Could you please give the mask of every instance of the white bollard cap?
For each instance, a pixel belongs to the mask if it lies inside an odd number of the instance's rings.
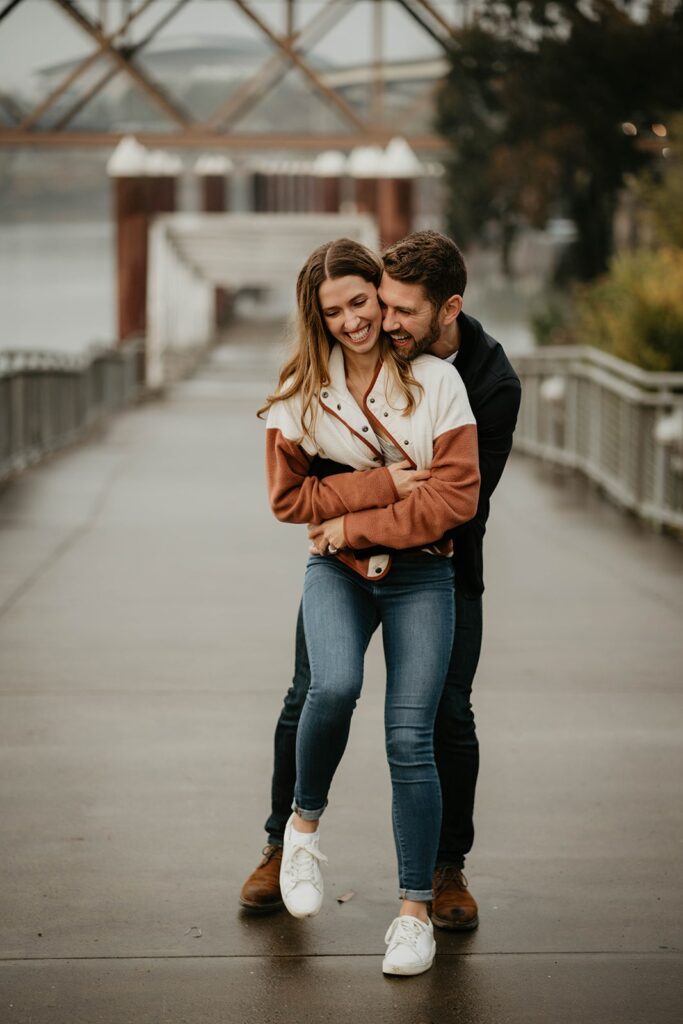
[[[219,176],[227,174],[234,170],[234,164],[230,159],[224,156],[216,154],[204,154],[197,159],[194,168],[196,174],[202,176]]]
[[[346,173],[348,160],[341,151],[329,150],[318,154],[313,162],[312,169],[312,173],[319,177],[341,177]]]
[[[384,177],[384,152],[379,146],[360,146],[351,151],[348,161],[348,172],[351,176],[359,178],[377,178]]]
[[[382,162],[382,176],[388,178],[413,178],[420,177],[423,172],[422,165],[409,145],[403,137],[395,137],[389,143],[384,152]]]
[[[166,176],[173,177],[180,175],[183,169],[182,159],[162,150],[154,150],[147,153],[145,172],[147,176],[162,177]]]
[[[132,136],[125,136],[118,144],[111,155],[107,163],[106,168],[108,175],[112,177],[136,177],[145,176],[148,153],[147,149]]]

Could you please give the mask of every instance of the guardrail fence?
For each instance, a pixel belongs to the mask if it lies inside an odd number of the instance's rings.
[[[534,353],[518,357],[513,361],[522,381],[523,395],[514,448],[556,464],[580,470],[621,506],[660,527],[683,530],[683,373],[647,372],[591,347],[538,348]]]
[[[94,351],[81,357],[46,352],[20,351],[0,351],[0,481],[83,436],[106,416],[130,404],[138,395],[138,366],[141,348],[140,343],[131,343],[121,347]]]
[[[617,503],[655,525],[683,532],[683,373],[649,373],[590,347],[542,348],[513,360],[523,384],[523,398],[515,438],[515,450],[583,472]],[[0,352],[0,481],[84,435],[106,416],[130,404],[140,393],[138,374],[142,341],[77,357],[41,352]]]

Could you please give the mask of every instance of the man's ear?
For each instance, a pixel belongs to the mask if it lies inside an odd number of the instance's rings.
[[[462,309],[463,303],[463,297],[460,295],[453,295],[446,300],[442,307],[441,316],[441,320],[442,326],[448,326],[454,322]]]

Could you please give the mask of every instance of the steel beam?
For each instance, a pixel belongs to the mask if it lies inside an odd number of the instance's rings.
[[[204,131],[200,129],[176,132],[135,132],[135,138],[144,145],[152,147],[199,149],[207,148],[261,151],[291,149],[317,152],[328,149],[349,150],[360,145],[375,145],[386,146],[396,132],[393,128],[375,128],[367,132],[311,135],[278,133],[252,133],[230,134]],[[127,133],[61,131],[27,132],[12,128],[0,128],[0,146],[45,148],[62,147],[93,147],[114,148]],[[406,137],[413,149],[425,152],[444,152],[446,148],[445,140],[436,134],[425,133]]]
[[[372,82],[371,115],[373,122],[377,123],[381,121],[384,105],[383,53],[384,49],[384,11],[383,0],[375,0],[373,7],[373,29],[372,33],[373,43],[373,75]]]
[[[86,58],[75,68],[70,71],[52,92],[35,107],[24,119],[21,124],[22,129],[30,129],[39,119],[64,93],[71,85],[105,53],[104,45],[98,45],[95,51]],[[156,0],[144,0],[141,6],[129,14],[119,28],[114,32],[105,37],[108,45],[113,44],[116,38],[122,34],[136,18]]]
[[[21,0],[10,0],[0,13],[0,22],[15,8],[23,1]]]
[[[278,53],[269,58],[254,75],[242,84],[235,93],[217,107],[203,122],[203,127],[209,129],[232,125],[281,80],[289,70],[289,63]],[[328,0],[327,5],[315,14],[304,28],[300,30],[289,43],[298,51],[302,47],[311,46],[325,35],[349,9],[346,0]]]
[[[456,27],[450,23],[448,19],[438,10],[430,0],[414,0],[420,6],[450,35],[455,38],[456,34]]]
[[[174,122],[184,128],[189,128],[192,122],[190,117],[170,100],[159,86],[151,82],[145,74],[128,60],[119,50],[109,44],[108,40],[95,24],[76,6],[75,0],[52,0],[89,35],[99,43],[103,50],[109,56],[133,79],[138,86],[159,109]]]
[[[319,77],[297,53],[289,43],[276,35],[249,6],[245,0],[232,0],[243,12],[260,30],[302,73],[322,96],[343,115],[345,119],[361,132],[368,130],[368,126],[356,113],[349,104],[333,90],[324,84]]]
[[[404,9],[434,41],[438,43],[449,56],[456,50],[455,40],[451,36],[448,40],[442,36],[435,30],[426,17],[427,9],[418,10],[411,0],[396,0]],[[416,4],[420,0],[415,0]]]
[[[56,122],[55,130],[63,130],[83,108],[123,69],[118,66],[109,69],[82,97]],[[134,45],[126,49],[126,55],[128,59],[141,52],[158,33],[189,0],[177,0],[175,6],[168,11],[147,34],[144,38]],[[149,0],[149,2],[156,2],[156,0]]]
[[[23,115],[22,109],[13,97],[4,93],[0,93],[0,110],[4,111],[10,122],[14,126],[19,126]]]

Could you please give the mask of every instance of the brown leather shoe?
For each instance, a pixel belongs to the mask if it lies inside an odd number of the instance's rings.
[[[263,850],[263,859],[245,882],[240,893],[239,902],[242,907],[256,913],[266,913],[280,909],[283,905],[279,881],[280,868],[282,857],[282,846],[266,845]]]
[[[435,870],[433,877],[433,885],[432,920],[434,925],[445,929],[466,931],[478,927],[478,907],[476,901],[467,888],[468,883],[462,871],[454,866],[444,866]]]

